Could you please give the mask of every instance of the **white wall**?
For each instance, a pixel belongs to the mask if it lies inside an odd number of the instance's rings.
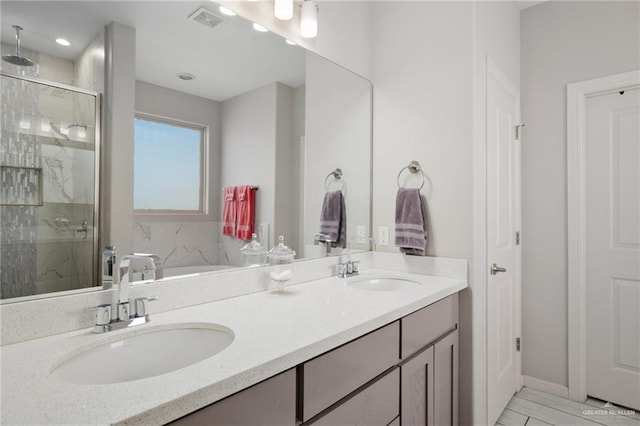
[[[566,107],[566,84],[640,68],[640,4],[636,2],[562,2],[552,1],[522,11],[522,117],[527,126],[524,131],[522,149],[523,224],[522,229],[523,285],[523,374],[563,386],[568,385],[567,350],[567,274]]]
[[[295,89],[283,84],[276,84],[276,129],[275,160],[275,190],[274,235],[276,239],[280,235],[284,236],[288,246],[299,253],[297,245],[298,239],[298,225],[299,213],[297,207],[299,203],[298,199],[299,189],[298,169],[299,157],[296,134],[300,132],[300,121],[304,122],[303,116],[295,117],[296,103]],[[274,239],[271,244],[276,244]]]
[[[347,220],[347,238],[356,234],[356,226],[365,225],[369,234],[370,213],[371,143],[371,85],[369,81],[317,55],[307,53],[306,95],[305,190],[304,204],[305,218],[304,244],[313,244],[314,237],[319,231],[321,209],[325,192],[325,178],[338,167],[343,171],[342,182],[336,182],[331,176],[327,182],[329,191],[334,191],[346,186],[346,195],[345,204]]]
[[[374,20],[376,28],[373,41],[374,122],[373,225],[375,238],[379,226],[387,226],[390,230],[390,247],[378,246],[378,250],[397,251],[393,246],[395,203],[398,172],[414,159],[421,164],[432,185],[425,184],[423,192],[427,197],[429,216],[428,255],[471,259],[472,253],[472,173],[473,29],[473,8],[470,2],[403,2],[400,6],[392,1],[374,4]],[[470,289],[461,294],[460,385],[461,402],[460,406],[461,424],[469,424],[472,406],[471,381],[471,316]],[[420,184],[420,179],[406,182],[413,187]],[[402,178],[411,174],[405,171]]]
[[[133,200],[133,153],[134,127],[133,118],[135,107],[135,29],[118,23],[112,23],[106,27],[105,42],[105,96],[103,102],[103,155],[101,163],[107,166],[102,169],[101,191],[102,215],[100,220],[103,234],[101,245],[116,245],[119,257],[133,252],[132,222]]]

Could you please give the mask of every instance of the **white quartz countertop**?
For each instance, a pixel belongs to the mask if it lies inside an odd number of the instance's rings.
[[[355,278],[389,276],[410,279],[421,283],[413,288],[400,291],[370,291],[353,288],[347,283],[354,279],[327,278],[287,287],[283,293],[267,291],[156,314],[150,304],[151,318],[150,324],[98,335],[88,329],[71,332],[2,347],[1,425],[31,424],[162,424],[194,411],[367,333],[467,287],[466,280],[375,269],[368,269]],[[236,334],[233,343],[219,354],[185,368],[151,378],[106,385],[75,385],[62,382],[49,376],[51,369],[60,359],[79,348],[121,335],[141,332],[147,327],[170,326],[177,323],[215,323],[230,328]]]

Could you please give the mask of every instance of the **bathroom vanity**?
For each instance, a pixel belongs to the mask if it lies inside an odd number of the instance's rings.
[[[201,284],[201,295],[213,287],[221,291],[219,299],[161,312],[151,304],[151,323],[132,328],[96,335],[86,328],[2,346],[2,424],[170,424],[357,424],[457,424],[458,400],[458,292],[467,287],[467,268],[465,260],[428,258],[416,259],[390,253],[367,253],[360,255],[361,275],[344,279],[335,276],[335,259],[321,259],[297,264],[295,273],[303,279],[279,293],[270,289],[229,297],[229,286],[241,287],[246,280],[260,282],[268,268],[198,277],[182,282],[183,290]],[[231,334],[234,340],[217,354],[182,368],[134,380],[106,376],[105,383],[71,384],[55,375],[58,368],[69,360],[96,347],[120,346],[124,338],[184,327],[217,328]],[[159,352],[190,353],[189,346],[151,349],[142,357],[150,364],[163,358]],[[180,293],[171,293],[163,287],[152,285],[141,290],[159,292],[160,303],[171,297],[179,307]],[[42,314],[65,319],[80,312],[46,312]],[[95,364],[95,369],[124,370],[124,365],[108,367]],[[15,327],[15,322],[3,322],[3,334],[10,335],[4,327]]]
[[[235,424],[252,425],[270,424],[281,425],[342,425],[458,425],[458,294],[456,293],[363,336],[227,398],[177,420],[172,425],[188,426],[218,424],[231,425]]]

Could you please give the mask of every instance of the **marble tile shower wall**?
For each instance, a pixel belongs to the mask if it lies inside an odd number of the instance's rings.
[[[42,86],[16,79],[2,77],[2,99],[0,164],[2,168],[0,179],[0,195],[3,204],[0,208],[1,229],[0,248],[0,297],[7,298],[86,287],[92,283],[93,249],[91,227],[86,235],[74,229],[86,219],[91,224],[93,217],[93,140],[80,144],[62,138],[37,136],[40,117],[55,117],[68,112],[77,118],[84,113],[84,104],[79,107],[67,97],[56,96],[55,89],[42,90]],[[11,74],[39,78],[69,84],[73,84],[73,62],[23,49],[23,54],[35,62],[34,67],[19,67],[3,63],[3,70]],[[2,43],[2,55],[12,51],[13,47]],[[37,185],[25,185],[24,176],[28,176]],[[13,167],[33,167],[38,169],[17,169]],[[39,206],[27,206],[18,204],[39,204]]]
[[[38,92],[34,86],[18,79],[2,78],[1,95],[2,112],[0,117],[1,133],[0,163],[2,174],[0,184],[0,220],[1,226],[0,249],[0,294],[1,298],[22,296],[35,293],[37,272],[36,267],[37,207],[32,205],[34,199],[41,198],[32,192],[38,189],[31,186],[22,191],[16,191],[17,187],[22,184],[20,176],[26,174],[26,169],[13,169],[8,167],[41,169],[41,146],[36,136],[22,132],[21,125],[22,118],[36,116],[38,108]],[[5,70],[14,74],[37,77],[38,73],[38,65],[31,67],[19,67],[9,64],[2,64]],[[37,63],[37,54],[24,48],[23,54]],[[4,43],[1,50],[3,55],[12,51]],[[11,192],[20,194],[16,197],[12,197]],[[28,172],[40,174],[42,170]]]
[[[242,266],[244,262],[240,250],[247,242],[222,235],[222,222],[209,221],[205,222],[135,222],[133,235],[134,239],[134,252],[153,253],[159,256],[166,268],[217,265]],[[265,241],[269,228],[267,224],[260,224],[256,227],[261,241]],[[118,253],[119,257],[125,253]]]
[[[218,254],[218,222],[134,222],[133,242],[134,252],[151,253],[158,255],[166,268],[192,266],[219,265]],[[126,253],[118,253],[119,257]]]

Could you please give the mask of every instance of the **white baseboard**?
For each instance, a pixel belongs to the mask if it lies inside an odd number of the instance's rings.
[[[529,376],[523,375],[522,380],[523,386],[558,396],[567,399],[569,398],[569,394],[568,387],[557,384]]]

